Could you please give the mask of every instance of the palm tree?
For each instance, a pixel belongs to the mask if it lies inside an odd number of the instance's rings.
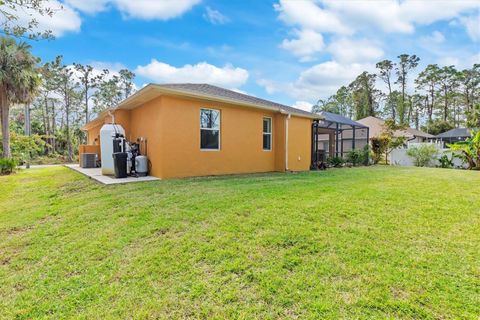
[[[3,157],[11,157],[10,145],[9,124],[9,112],[11,104],[22,103],[27,103],[31,101],[36,93],[40,83],[40,79],[36,65],[40,61],[30,53],[31,47],[27,44],[22,42],[18,43],[12,38],[0,37],[0,113],[2,132]]]

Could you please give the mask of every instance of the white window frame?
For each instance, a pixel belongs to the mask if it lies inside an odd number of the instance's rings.
[[[272,151],[273,147],[273,122],[272,117],[264,116],[262,119],[262,145],[263,151],[269,152]],[[263,143],[263,139],[264,135],[269,135],[270,143],[270,148],[268,149],[264,148]],[[267,118],[270,122],[270,132],[264,132],[264,127],[263,129],[264,122]]]
[[[204,107],[200,108],[200,119],[199,117],[200,129],[199,142],[201,152],[202,151],[208,151],[206,152],[212,151],[216,152],[221,150],[221,112],[219,109],[207,108]],[[217,131],[218,131],[218,148],[216,149],[205,149],[201,147],[201,134],[202,130]],[[208,128],[202,128],[202,123],[201,118],[202,112],[203,110],[216,111],[219,115],[219,119],[218,117],[219,124],[218,129]]]

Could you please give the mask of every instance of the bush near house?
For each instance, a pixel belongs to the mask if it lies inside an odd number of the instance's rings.
[[[341,157],[337,156],[332,156],[334,157],[328,157],[326,161],[329,166],[333,167],[337,167],[337,168],[342,166],[345,164],[345,160]]]
[[[438,155],[438,150],[436,146],[432,144],[424,144],[426,145],[417,146],[407,149],[406,153],[409,157],[413,158],[413,162],[415,166],[420,167],[426,167],[431,166],[434,161]]]
[[[362,149],[358,149],[352,150],[347,153],[346,160],[347,163],[351,163],[353,166],[362,165],[368,165],[369,160],[369,156],[370,150],[368,145]]]

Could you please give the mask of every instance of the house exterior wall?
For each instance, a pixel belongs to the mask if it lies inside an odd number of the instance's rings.
[[[277,126],[281,125],[277,120],[274,113],[251,108],[242,107],[214,102],[164,96],[162,102],[162,116],[161,123],[163,140],[161,145],[162,161],[162,174],[164,178],[258,172],[264,172],[275,171],[275,157],[277,153],[275,145],[276,135],[273,134],[273,146],[271,151],[264,151],[262,143],[263,135],[263,117],[272,117],[272,128],[274,133]],[[220,111],[220,150],[201,151],[200,146],[200,112],[202,108],[216,109]]]
[[[88,130],[88,134],[87,141],[88,145],[93,145],[97,144],[98,146],[100,143],[100,130],[103,125],[103,123],[100,124]]]
[[[138,141],[140,144],[140,153],[146,155],[151,163],[150,175],[157,177],[164,178],[164,174],[162,170],[163,152],[162,148],[163,138],[164,138],[162,133],[163,127],[161,120],[163,111],[162,104],[162,97],[159,97],[144,104],[130,111],[130,123],[126,135],[128,140],[134,142]]]
[[[311,163],[311,137],[312,123],[311,119],[292,116],[288,121],[288,170],[293,171],[302,171],[309,170]]]
[[[270,111],[205,100],[163,95],[131,110],[115,110],[115,121],[125,129],[127,140],[132,141],[139,139],[145,139],[148,147],[147,155],[151,163],[151,175],[162,178],[168,178],[280,171],[285,171],[286,115]],[[289,142],[288,169],[293,171],[308,170],[310,166],[311,138],[311,119],[292,116],[289,120],[288,136]],[[203,108],[220,110],[220,150],[216,151],[211,150],[205,151],[200,149],[200,111]],[[270,117],[272,121],[272,151],[263,151],[263,117]],[[98,134],[101,125],[88,130],[90,144],[90,135]],[[111,117],[106,116],[104,123],[111,123]],[[143,146],[141,152],[145,153]]]

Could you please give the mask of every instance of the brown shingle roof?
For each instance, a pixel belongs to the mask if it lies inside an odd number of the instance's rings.
[[[109,110],[124,109],[130,109],[134,108],[163,94],[170,94],[190,96],[202,99],[205,98],[234,104],[236,103],[253,107],[286,113],[316,119],[323,119],[321,115],[309,112],[267,100],[248,95],[234,91],[207,84],[181,83],[179,84],[149,84],[115,106],[99,114],[96,118],[85,125],[80,129],[85,130],[100,122],[107,114]]]
[[[370,137],[378,137],[384,129],[384,125],[385,121],[381,119],[371,116],[367,117],[356,121],[370,128]],[[416,129],[407,127],[407,128],[400,130],[396,130],[394,133],[395,136],[414,137],[433,138],[434,136]]]

